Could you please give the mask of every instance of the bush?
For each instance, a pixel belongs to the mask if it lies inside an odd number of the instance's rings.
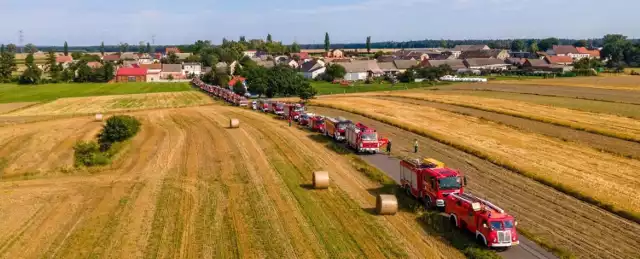
[[[107,120],[106,124],[101,132],[98,136],[99,142],[104,146],[110,146],[110,143],[119,142],[124,141],[134,136],[139,131],[140,123],[137,119],[131,116],[125,115],[119,115],[111,117]]]
[[[82,165],[86,166],[105,165],[109,163],[109,159],[104,154],[100,153],[100,146],[94,141],[84,142],[86,141],[81,141],[76,143],[74,147],[75,163],[76,166],[80,166]]]

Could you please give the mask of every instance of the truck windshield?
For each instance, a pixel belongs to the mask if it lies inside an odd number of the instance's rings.
[[[461,187],[461,181],[459,177],[445,177],[447,178],[443,178],[439,179],[439,187],[441,190],[445,190],[458,189]]]
[[[369,134],[363,134],[362,136],[362,140],[367,141],[375,141],[379,140],[377,139],[377,135],[376,133],[373,133]]]
[[[497,230],[501,230],[513,228],[513,221],[509,220],[505,220],[503,221],[491,221],[489,222],[492,229]]]
[[[304,108],[295,108],[294,111],[297,112],[304,112]]]

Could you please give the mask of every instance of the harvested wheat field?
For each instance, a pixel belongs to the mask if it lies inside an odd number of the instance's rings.
[[[486,160],[464,152],[456,148],[382,122],[352,113],[324,107],[309,107],[312,112],[334,117],[342,116],[354,121],[361,122],[378,130],[380,136],[393,140],[393,156],[432,157],[443,162],[449,167],[461,170],[467,177],[469,181],[466,191],[485,197],[515,216],[519,223],[518,228],[520,232],[526,231],[547,243],[569,252],[579,258],[640,258],[640,238],[637,234],[640,230],[640,225],[562,193],[524,176],[496,165]],[[418,155],[413,153],[413,141],[418,139],[420,147]]]
[[[203,105],[212,103],[211,98],[202,93],[194,91],[185,91],[183,92],[158,93],[119,95],[88,97],[64,98],[23,109],[3,115],[4,116],[31,116],[54,115],[84,114],[88,114],[110,112],[121,112],[145,109],[180,107]]]
[[[581,111],[564,108],[535,104],[518,101],[470,96],[466,95],[444,94],[431,94],[425,91],[420,92],[408,93],[393,93],[383,95],[385,96],[396,96],[463,106],[515,116],[560,125],[613,137],[640,142],[640,120],[608,114],[597,113]]]
[[[546,85],[542,83],[536,84],[514,84],[513,81],[505,81],[500,84],[493,83],[485,84],[454,84],[446,86],[439,86],[433,89],[446,90],[470,90],[493,91],[519,93],[529,94],[533,95],[552,96],[592,100],[597,100],[611,102],[634,104],[640,104],[640,91],[623,89],[608,89],[587,87],[571,86],[560,86]]]
[[[623,90],[640,90],[640,76],[619,75],[617,76],[601,76],[581,77],[565,78],[545,79],[515,80],[497,81],[494,83],[515,84],[539,85],[562,86],[587,87],[592,88],[614,89]]]
[[[38,103],[36,102],[17,102],[15,103],[0,103],[0,114],[8,113],[9,112],[33,105]]]
[[[5,258],[245,258],[462,258],[462,254],[438,238],[426,234],[411,212],[400,211],[396,216],[374,216],[368,211],[375,206],[375,195],[369,191],[381,187],[367,179],[352,167],[347,158],[333,152],[309,138],[309,134],[272,119],[268,116],[237,108],[213,105],[202,107],[132,112],[143,122],[142,130],[128,145],[112,165],[101,169],[86,170],[70,169],[71,144],[78,139],[91,138],[102,126],[88,118],[75,118],[3,127],[0,138],[0,153],[9,155],[3,163],[3,178],[0,185],[3,197],[0,201],[0,257]],[[328,190],[310,190],[312,171],[330,171],[331,185]],[[240,128],[228,129],[229,117],[240,119]],[[23,165],[28,154],[32,154],[32,161],[27,165]]]
[[[420,131],[474,152],[485,155],[490,160],[519,170],[533,177],[569,192],[573,192],[588,199],[593,199],[623,214],[631,214],[636,218],[640,217],[640,199],[635,193],[640,187],[640,161],[620,157],[599,152],[587,146],[564,142],[557,139],[536,134],[524,132],[506,126],[469,116],[461,115],[432,108],[392,101],[357,97],[350,98],[322,98],[313,103],[368,115],[386,122]]]

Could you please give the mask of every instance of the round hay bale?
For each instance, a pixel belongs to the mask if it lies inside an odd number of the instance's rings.
[[[377,196],[376,207],[376,211],[377,211],[379,215],[394,215],[397,213],[398,207],[398,203],[397,198],[393,195],[381,194]]]
[[[102,121],[103,119],[103,114],[99,113],[98,113],[96,114],[95,115],[95,121]]]
[[[313,173],[313,185],[314,189],[327,189],[329,186],[330,181],[328,172],[324,171],[318,171]]]
[[[237,119],[230,119],[230,128],[238,128],[239,126],[239,120]]]

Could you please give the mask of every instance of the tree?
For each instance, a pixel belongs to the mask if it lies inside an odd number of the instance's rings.
[[[37,52],[37,47],[33,44],[30,43],[26,44],[24,48],[26,53],[28,53],[35,54],[33,53]]]
[[[213,70],[210,71],[202,75],[201,78],[202,81],[208,84],[214,84],[215,79],[215,75],[213,71]]]
[[[399,79],[402,82],[408,83],[409,82],[414,82],[416,73],[414,68],[408,68],[404,73],[400,74]]]
[[[138,47],[138,54],[140,54],[140,55],[144,53],[145,53],[146,45],[144,41],[140,41]]]
[[[233,92],[239,95],[244,96],[246,92],[246,90],[244,85],[241,80],[237,80],[235,84],[234,86],[233,84]]]
[[[632,47],[631,43],[627,39],[627,37],[619,34],[609,34],[604,36],[603,41],[603,48],[601,52],[601,57],[605,58],[610,60],[606,63],[608,67],[617,67],[623,65],[621,64],[625,59],[625,53]]]
[[[539,51],[538,43],[536,41],[532,41],[528,48],[529,50],[529,52],[535,53]]]
[[[60,76],[61,68],[57,63],[56,59],[56,55],[54,51],[51,49],[48,53],[46,65],[47,69],[52,80],[56,81],[58,80]]]
[[[77,64],[76,73],[76,75],[74,79],[75,82],[91,82],[95,80],[95,78],[92,70],[87,64],[87,62],[82,61]]]
[[[102,71],[104,73],[104,77],[103,78],[104,82],[108,82],[112,80],[115,76],[115,72],[116,72],[115,66],[113,62],[108,61],[103,64]]]
[[[6,48],[6,51],[12,53],[16,53],[17,51],[17,46],[14,44],[8,44]]]
[[[65,40],[63,48],[63,52],[65,56],[68,56],[69,52],[68,51],[68,44]]]
[[[272,42],[272,38],[271,34],[268,34],[266,40],[269,44],[270,43]]]
[[[100,49],[101,56],[104,56],[105,50],[104,42],[101,42]]]
[[[290,49],[291,53],[298,53],[302,50],[301,49],[298,43],[294,41],[291,46]]]
[[[0,82],[2,81],[6,81],[10,80],[11,77],[13,72],[17,70],[17,65],[15,61],[15,53],[7,50],[5,50],[0,53]]]
[[[573,46],[576,47],[587,47],[588,45],[588,44],[587,40],[583,40],[585,39],[581,40],[580,40],[573,43]]]
[[[148,53],[150,55],[154,54],[153,53],[151,46],[149,42],[147,42],[146,45],[146,51],[145,49],[146,53]]]
[[[239,42],[246,43],[246,39],[245,36],[240,36],[239,41]]]
[[[122,41],[119,45],[119,51],[120,53],[124,53],[128,51],[129,45],[128,43],[122,43]]]
[[[448,44],[446,40],[442,39],[440,42],[440,47],[443,48],[448,48]]]
[[[513,51],[521,51],[525,50],[525,44],[523,40],[515,40],[511,42],[510,50],[511,49]]]
[[[215,84],[221,87],[228,87],[229,80],[229,76],[227,73],[227,72],[220,71],[216,71],[215,76]]]
[[[248,92],[261,96],[265,94],[268,84],[269,70],[264,67],[258,66],[254,66],[256,67],[248,68],[245,72],[245,76],[247,79]]]
[[[83,54],[82,52],[72,52],[71,55],[74,60],[77,60],[82,58]]]
[[[560,43],[558,39],[556,38],[548,38],[540,41],[538,44],[539,49],[543,51],[546,51],[550,49],[555,45],[559,45]]]
[[[374,58],[377,59],[379,57],[384,55],[385,53],[382,51],[381,50],[377,51],[374,55]]]
[[[371,48],[371,36],[368,36],[366,39],[366,45],[367,53],[370,54]]]
[[[326,52],[328,52],[331,46],[328,32],[326,32],[325,35],[324,44],[324,48]]]
[[[301,85],[300,86],[299,90],[298,95],[303,101],[308,101],[306,100],[313,98],[316,94],[317,96],[317,90],[307,81],[303,81],[305,82]]]
[[[174,76],[171,74],[170,73],[167,77],[167,80],[171,82],[172,81],[174,80]]]
[[[169,53],[167,57],[167,63],[170,64],[179,64],[179,59],[177,55],[173,52],[169,52]]]
[[[343,78],[346,74],[346,69],[342,66],[338,64],[334,63],[327,66],[325,73],[325,79],[328,81],[332,81],[336,79]]]
[[[27,68],[25,70],[21,76],[20,75],[19,82],[21,84],[36,84],[40,83],[41,79],[42,71],[36,66],[35,61],[33,54],[28,54],[26,58],[25,59],[25,64]]]

